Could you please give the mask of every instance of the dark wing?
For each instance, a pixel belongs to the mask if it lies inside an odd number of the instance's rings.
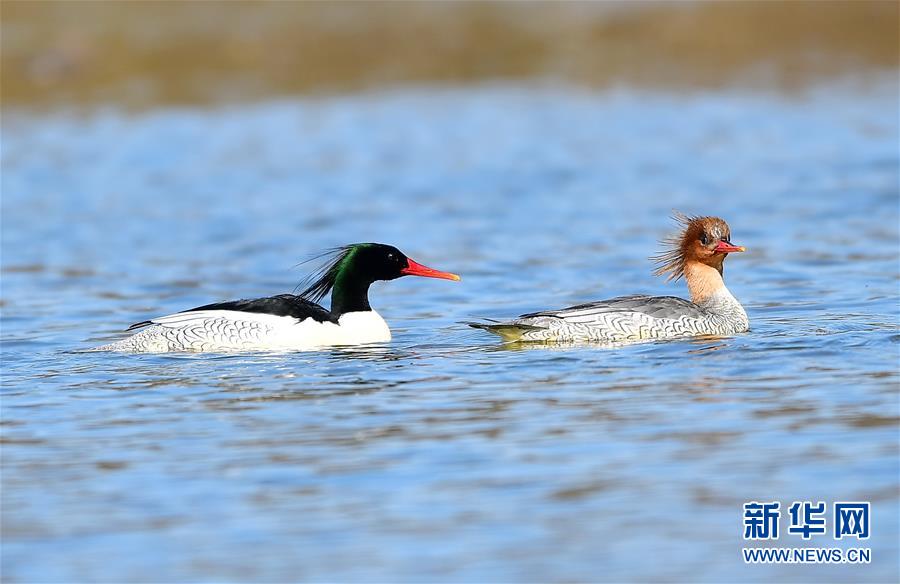
[[[310,318],[318,322],[338,322],[337,317],[320,305],[297,295],[286,294],[263,298],[231,301],[205,305],[183,312],[190,312],[204,310],[226,310],[270,314],[277,316],[289,316],[302,320]]]
[[[337,323],[338,319],[329,311],[318,304],[299,296],[287,294],[257,299],[246,299],[209,304],[184,311],[181,313],[210,310],[219,310],[271,314],[277,316],[288,316],[303,320],[310,318],[318,322],[330,322]],[[127,330],[131,330],[152,324],[152,321],[148,320],[130,326]]]
[[[700,318],[705,314],[702,308],[691,302],[678,297],[662,296],[633,295],[613,298],[606,300],[582,304],[559,310],[538,312],[521,315],[521,318],[544,317],[554,317],[566,319],[589,320],[600,314],[623,312],[638,312],[657,318],[677,319],[685,315],[695,318]]]

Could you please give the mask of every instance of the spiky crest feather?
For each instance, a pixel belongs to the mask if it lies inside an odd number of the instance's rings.
[[[666,281],[676,281],[684,277],[684,271],[686,247],[685,243],[687,231],[695,221],[703,218],[698,216],[689,216],[678,211],[673,211],[672,218],[681,228],[679,232],[660,241],[664,248],[660,253],[649,258],[658,265],[652,274],[662,276],[668,274]]]
[[[317,303],[330,293],[334,286],[338,276],[361,246],[366,244],[352,244],[329,249],[311,258],[302,263],[307,263],[325,258],[329,258],[324,264],[304,279],[296,288],[304,288],[298,295],[304,298]]]

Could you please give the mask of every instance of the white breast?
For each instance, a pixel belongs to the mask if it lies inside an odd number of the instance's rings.
[[[343,344],[357,344],[379,342],[386,342],[391,340],[391,333],[386,321],[376,312],[372,310],[360,312],[351,312],[343,314],[339,319],[339,324],[348,342]]]

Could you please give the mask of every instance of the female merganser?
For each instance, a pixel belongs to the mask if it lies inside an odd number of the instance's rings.
[[[743,308],[726,287],[723,280],[723,262],[729,252],[744,252],[745,248],[731,244],[729,225],[718,217],[691,217],[676,213],[675,219],[684,227],[680,235],[664,242],[670,248],[653,258],[659,265],[654,275],[668,274],[667,282],[685,277],[692,301],[670,296],[654,297],[643,295],[624,296],[575,306],[561,310],[525,314],[512,321],[493,324],[469,323],[473,327],[487,330],[510,342],[533,341],[581,342],[586,341],[616,344],[652,339],[662,339],[709,335],[722,336],[747,331],[749,327],[748,318]]]
[[[309,278],[310,285],[298,295],[284,294],[265,298],[215,303],[134,324],[128,330],[153,325],[127,338],[92,350],[144,352],[263,350],[302,350],[328,346],[349,345],[390,341],[391,333],[384,319],[369,306],[368,295],[369,285],[378,280],[391,280],[407,275],[446,279],[459,281],[459,275],[432,269],[417,263],[392,246],[375,243],[361,243],[338,248],[329,262]],[[331,291],[331,311],[316,303]]]

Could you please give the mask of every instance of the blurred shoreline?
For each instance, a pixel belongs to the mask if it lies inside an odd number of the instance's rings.
[[[413,84],[456,85],[489,82],[552,82],[596,88],[623,86],[684,90],[730,87],[792,91],[833,79],[897,73],[900,5],[894,1],[661,3],[579,2],[550,3],[286,2],[30,2],[4,0],[2,9],[2,106],[29,109],[113,104],[130,108],[228,103],[292,96],[355,92]]]

